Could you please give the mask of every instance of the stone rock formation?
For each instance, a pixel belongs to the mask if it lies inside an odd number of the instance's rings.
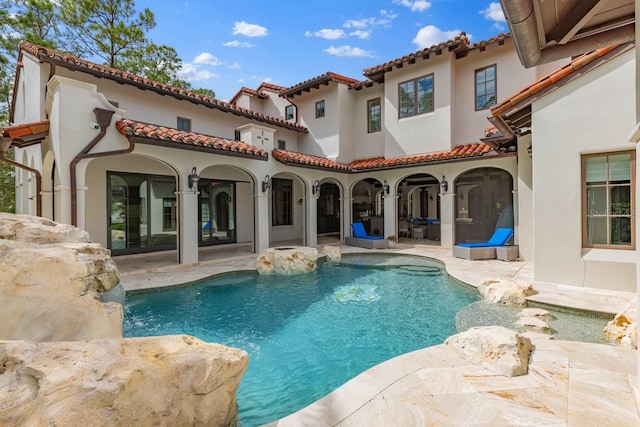
[[[476,327],[464,332],[450,337],[444,343],[458,353],[467,361],[481,366],[498,374],[511,377],[527,374],[530,355],[534,348],[530,339],[523,336],[512,330],[499,326],[489,326],[485,327]]]
[[[341,252],[339,247],[337,246],[331,246],[327,245],[322,247],[320,255],[325,256],[327,261],[332,262],[339,263],[341,260]]]
[[[485,299],[491,302],[515,306],[520,306],[526,304],[526,298],[535,293],[531,284],[507,278],[484,278],[477,285],[478,290]]]
[[[256,265],[259,274],[292,275],[306,273],[315,270],[317,266],[318,251],[314,248],[308,247],[283,247],[269,248],[263,251],[259,256],[257,260]]]
[[[248,356],[245,351],[216,344],[209,344],[189,336],[178,335],[173,336],[119,339],[103,339],[81,342],[64,342],[34,343],[22,341],[0,341],[0,425],[103,426],[122,425],[149,426],[168,425],[232,426],[237,422],[236,391],[248,364]]]
[[[608,323],[604,330],[606,336],[628,348],[638,349],[637,324],[637,303],[634,297],[621,312],[617,314],[613,320]]]
[[[544,309],[538,308],[523,308],[519,314],[520,317],[532,317],[537,318],[546,322],[551,318],[550,312]]]
[[[545,321],[535,317],[531,317],[521,316],[517,322],[517,325],[526,329],[535,331],[540,332],[545,332],[545,333],[550,331],[550,327]]]
[[[110,257],[110,251],[97,244],[88,243],[87,232],[40,218],[2,213],[0,218],[0,303],[3,313],[3,320],[0,324],[0,339],[19,339],[33,341],[69,341],[122,336],[123,309],[121,304],[100,302],[100,293],[111,289],[119,283],[119,274],[116,266]]]

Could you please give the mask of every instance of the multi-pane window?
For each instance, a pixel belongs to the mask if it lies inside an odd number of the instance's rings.
[[[177,129],[181,131],[190,132],[191,130],[191,120],[187,118],[181,117],[177,117]]]
[[[315,103],[315,117],[318,118],[325,117],[325,102],[324,100],[320,100]]]
[[[177,209],[176,198],[163,198],[163,221],[162,219],[163,228],[162,226],[163,231],[176,231],[177,227]]]
[[[431,73],[430,75],[424,76],[408,81],[399,84],[399,117],[401,118],[430,112],[434,112],[434,77]]]
[[[284,140],[278,140],[277,143],[277,148],[281,150],[286,150],[286,141]]]
[[[496,104],[496,100],[497,96],[496,91],[496,65],[492,65],[475,71],[475,107],[476,111],[487,109]]]
[[[292,208],[293,210],[292,193],[293,181],[289,179],[272,178],[272,226],[292,225]]]
[[[635,221],[633,217],[635,199],[634,195],[635,171],[635,151],[591,155],[583,155],[582,160],[583,190],[583,246],[626,249],[631,249],[635,248],[634,233]]]
[[[368,117],[368,131],[369,133],[381,131],[381,102],[380,98],[376,98],[368,101],[367,105]]]
[[[285,107],[285,120],[293,120],[295,117],[295,112],[294,107],[293,105],[289,105]]]

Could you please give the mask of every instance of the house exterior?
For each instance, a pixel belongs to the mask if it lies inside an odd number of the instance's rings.
[[[256,89],[242,88],[228,104],[25,42],[21,43],[9,126],[3,129],[2,154],[9,145],[16,148],[17,212],[35,214],[81,227],[115,255],[177,248],[179,263],[197,262],[200,246],[250,243],[256,252],[282,241],[315,246],[318,234],[334,234],[340,241],[351,234],[351,222],[362,221],[369,233],[386,236],[402,233],[450,248],[456,242],[486,240],[507,211],[516,229],[515,243],[519,243],[518,162],[516,144],[481,143],[492,104],[558,66],[557,62],[526,70],[519,64],[511,36],[502,34],[488,40],[471,44],[463,33],[453,39],[364,70],[364,81],[329,72],[287,88],[264,83]]]

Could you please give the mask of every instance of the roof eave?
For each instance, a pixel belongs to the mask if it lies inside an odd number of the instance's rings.
[[[133,135],[126,135],[126,138],[130,141],[136,143],[165,147],[174,149],[177,148],[186,150],[211,153],[229,156],[247,158],[258,160],[267,161],[268,159],[268,152],[263,155],[243,152],[239,151],[233,151],[210,147],[196,145],[192,145],[173,141],[168,141],[160,139]]]

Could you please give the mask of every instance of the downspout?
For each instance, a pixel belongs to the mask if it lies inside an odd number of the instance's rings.
[[[41,189],[41,173],[37,170],[16,162],[12,160],[5,157],[5,154],[11,145],[13,139],[5,137],[2,137],[0,144],[0,161],[35,174],[36,180],[36,214],[38,217],[42,217]]]
[[[73,226],[77,226],[77,176],[76,167],[79,162],[84,159],[110,156],[122,154],[127,154],[132,152],[135,146],[135,142],[129,139],[129,148],[96,153],[89,153],[105,135],[107,130],[111,123],[111,119],[115,111],[98,108],[94,108],[96,120],[101,130],[77,156],[71,161],[70,166],[71,203],[71,222]]]

